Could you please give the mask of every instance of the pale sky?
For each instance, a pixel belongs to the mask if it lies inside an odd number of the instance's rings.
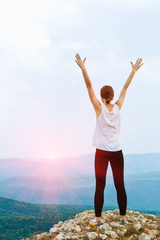
[[[160,1],[136,0],[132,1],[122,0],[56,0],[13,0],[0,0],[0,109],[1,113],[0,122],[0,158],[7,158],[14,157],[19,158],[70,157],[96,152],[91,145],[95,127],[96,117],[93,107],[89,99],[81,71],[75,62],[75,56],[78,52],[82,58],[87,57],[86,66],[98,99],[100,100],[100,88],[104,85],[111,85],[115,92],[114,103],[117,99],[124,84],[131,70],[130,60],[135,62],[138,57],[142,57],[144,64],[136,74],[128,89],[121,113],[121,141],[124,154],[160,152],[160,106],[160,82],[159,78],[160,60],[160,35],[159,30],[160,14]]]

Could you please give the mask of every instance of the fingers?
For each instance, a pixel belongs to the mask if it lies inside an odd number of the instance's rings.
[[[141,67],[144,63],[143,63],[139,66]]]
[[[140,64],[142,63],[142,58],[138,58],[135,64],[135,66],[138,66],[139,67],[143,65],[144,64]]]
[[[142,58],[139,58],[139,63],[143,62],[142,61]]]
[[[139,64],[142,62],[142,58],[138,58],[137,61],[138,65]]]
[[[140,69],[140,67],[145,63],[142,63],[142,58],[140,58],[138,64]]]
[[[77,60],[81,60],[80,55],[79,54],[75,54],[77,55],[75,56]]]
[[[142,63],[142,58],[138,58],[136,61],[136,62],[134,65],[130,60],[130,62],[132,66],[132,70],[135,72],[145,63]]]
[[[79,62],[75,60],[75,61],[79,67],[80,67],[79,63],[77,63]]]
[[[84,67],[85,62],[86,60],[86,56],[82,62],[80,55],[77,53],[75,56],[76,60],[75,61],[80,68],[83,69]]]
[[[133,67],[133,64],[130,60],[130,62]]]
[[[138,64],[140,59],[139,57],[136,62],[136,64]]]
[[[86,56],[83,61],[84,64],[86,60]]]

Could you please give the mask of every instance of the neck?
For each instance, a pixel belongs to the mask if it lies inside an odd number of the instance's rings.
[[[111,103],[103,103],[106,105],[114,105]]]

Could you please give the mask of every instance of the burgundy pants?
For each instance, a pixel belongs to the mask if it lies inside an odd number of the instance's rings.
[[[101,215],[102,210],[104,201],[104,192],[106,181],[106,175],[109,161],[111,162],[110,163],[113,175],[114,183],[117,193],[117,200],[120,212],[120,215],[125,215],[126,213],[127,201],[127,197],[124,184],[124,161],[123,154],[122,150],[116,151],[109,151],[101,150],[96,148],[95,159],[95,170],[96,186],[94,199],[95,215],[96,217],[100,217]]]

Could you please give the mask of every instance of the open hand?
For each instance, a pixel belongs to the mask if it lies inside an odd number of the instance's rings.
[[[130,62],[132,66],[132,71],[135,72],[145,63],[142,63],[142,58],[138,58],[135,64],[134,64],[131,62]]]
[[[85,57],[83,61],[82,60],[79,54],[75,54],[77,55],[75,56],[77,60],[75,60],[75,61],[81,69],[84,69],[85,66],[84,66],[86,59]]]

